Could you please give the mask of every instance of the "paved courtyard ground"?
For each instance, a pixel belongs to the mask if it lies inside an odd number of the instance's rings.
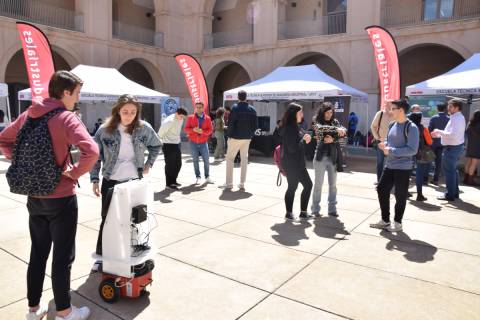
[[[435,197],[443,188],[429,186],[423,190],[429,201],[423,205],[412,201],[407,205],[403,233],[393,234],[369,228],[367,224],[379,219],[379,207],[374,186],[374,159],[358,158],[349,160],[348,171],[338,175],[338,219],[324,216],[312,222],[285,222],[283,200],[286,180],[280,188],[275,185],[277,170],[269,158],[251,157],[246,191],[225,192],[217,187],[225,181],[225,163],[211,164],[211,174],[217,184],[195,186],[190,156],[184,154],[184,163],[179,180],[184,186],[181,191],[172,192],[164,189],[163,157],[159,157],[150,175],[156,201],[153,210],[159,225],[153,232],[156,244],[154,282],[149,295],[135,300],[123,299],[115,304],[104,303],[98,295],[99,275],[90,273],[100,218],[100,200],[93,195],[87,177],[81,178],[79,194],[79,217],[76,260],[72,272],[72,297],[74,305],[88,305],[92,311],[91,319],[262,319],[390,319],[443,319],[466,320],[480,319],[480,190],[462,186],[461,201],[450,203],[437,201]],[[26,308],[26,272],[30,251],[26,197],[10,194],[4,175],[9,163],[0,160],[0,319],[23,319]],[[50,279],[46,277],[43,301],[50,301],[50,309],[54,309]],[[322,211],[325,207],[327,188],[325,184]],[[239,179],[239,169],[235,169],[235,179]]]

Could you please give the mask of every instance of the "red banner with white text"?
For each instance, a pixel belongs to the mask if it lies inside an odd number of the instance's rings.
[[[25,61],[31,90],[32,101],[41,98],[45,98],[49,96],[48,91],[48,85],[51,77],[55,71],[50,45],[48,40],[41,30],[30,24],[22,22],[17,22],[17,26],[22,44]]]
[[[380,83],[380,91],[381,97],[380,106],[383,110],[385,106],[385,101],[400,99],[400,72],[397,48],[396,44],[391,34],[384,28],[377,26],[370,26],[365,29],[367,32],[372,42],[377,69]]]
[[[177,54],[175,58],[183,74],[192,99],[192,104],[194,105],[198,102],[202,102],[205,107],[205,112],[208,116],[209,112],[209,101],[208,90],[203,72],[197,60],[193,57],[189,55],[185,54]]]

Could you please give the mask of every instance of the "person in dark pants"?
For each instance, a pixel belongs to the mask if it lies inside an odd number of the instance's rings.
[[[419,131],[419,149],[416,155],[416,169],[415,167],[416,172],[415,177],[416,182],[417,196],[416,201],[426,201],[427,199],[423,194],[424,176],[427,174],[430,162],[427,159],[425,153],[421,151],[423,150],[431,148],[432,140],[429,130],[422,125],[422,112],[411,112],[408,117],[417,127]]]
[[[449,116],[445,112],[447,108],[445,104],[438,104],[437,107],[438,114],[432,117],[430,120],[428,128],[431,134],[435,129],[444,130],[449,120]],[[438,186],[439,179],[442,169],[442,163],[443,147],[441,143],[441,138],[433,138],[432,149],[435,154],[435,166],[434,175],[432,183]]]
[[[88,172],[97,160],[99,153],[98,147],[79,118],[71,111],[78,100],[83,81],[75,75],[67,71],[57,71],[50,79],[48,91],[50,96],[42,101],[37,101],[14,122],[0,133],[0,149],[7,159],[12,159],[12,152],[18,133],[25,123],[28,117],[38,119],[55,110],[65,109],[69,111],[61,111],[50,118],[47,123],[51,139],[56,165],[62,168],[63,172],[53,192],[49,195],[40,197],[28,196],[27,201],[27,208],[29,212],[29,225],[31,241],[30,259],[27,274],[27,296],[29,309],[25,319],[29,320],[43,319],[48,311],[48,306],[40,304],[43,288],[47,260],[53,243],[53,253],[51,278],[54,298],[57,312],[55,319],[78,319],[83,320],[89,318],[90,312],[88,307],[77,308],[71,304],[70,289],[71,267],[75,258],[75,242],[78,214],[78,210],[75,186],[78,179],[84,174]],[[74,164],[70,162],[69,151],[69,145],[76,145],[80,151],[80,160]]]
[[[480,161],[480,110],[476,110],[473,115],[469,123],[466,131],[467,137],[467,144],[465,160],[465,176],[464,183],[468,185],[475,186],[479,186],[474,180],[475,173],[477,166]]]
[[[286,174],[288,186],[285,196],[286,215],[285,218],[289,220],[294,220],[293,209],[294,196],[299,183],[303,185],[303,190],[301,194],[301,204],[300,219],[310,219],[314,217],[307,213],[309,199],[313,185],[306,168],[305,152],[304,145],[311,142],[311,136],[307,134],[302,134],[298,124],[302,121],[303,115],[302,106],[295,103],[291,103],[288,108],[283,117],[281,127],[282,145],[281,164]]]
[[[182,165],[180,144],[181,146],[181,132],[184,121],[187,115],[187,111],[180,106],[175,113],[165,118],[159,130],[158,135],[163,144],[162,149],[165,160],[165,165],[166,187],[177,191],[181,185],[176,181]]]
[[[378,197],[381,209],[382,219],[378,222],[369,225],[373,228],[384,229],[391,232],[397,232],[402,231],[402,221],[407,201],[410,175],[413,167],[413,156],[417,154],[419,143],[419,132],[417,126],[407,119],[407,114],[409,106],[405,100],[394,100],[392,104],[391,112],[393,123],[390,125],[386,141],[379,144],[378,146],[384,153],[387,158],[385,170],[384,169],[377,188]],[[390,194],[393,187],[395,187],[395,213],[394,222],[390,224]]]
[[[100,150],[100,157],[90,173],[90,179],[93,184],[93,193],[97,196],[102,196],[101,222],[97,242],[96,251],[97,255],[102,255],[102,244],[103,228],[107,214],[111,197],[111,190],[116,184],[140,177],[144,174],[148,174],[149,170],[153,165],[159,153],[161,143],[156,133],[148,123],[141,120],[141,105],[133,95],[122,95],[112,109],[111,116],[97,131],[94,138]],[[103,176],[101,192],[99,186],[99,177],[101,167]],[[93,269],[97,270],[101,262],[97,261]],[[148,149],[148,157],[145,162],[144,152]]]

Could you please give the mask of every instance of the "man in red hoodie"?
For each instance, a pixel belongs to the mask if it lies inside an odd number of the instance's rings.
[[[199,155],[201,156],[204,164],[205,183],[213,183],[209,176],[209,159],[208,140],[213,130],[211,119],[204,111],[204,105],[201,101],[195,104],[195,110],[193,114],[188,116],[184,130],[190,141],[190,149],[193,160],[195,174],[196,176],[196,184],[200,183],[201,176],[199,166]]]
[[[49,84],[49,98],[35,102],[10,125],[0,133],[0,150],[8,159],[12,159],[13,151],[18,133],[28,118],[39,118],[56,109],[62,108],[67,110],[58,113],[49,119],[47,123],[52,143],[55,161],[58,166],[63,167],[63,171],[59,181],[52,193],[46,196],[28,196],[27,204],[31,242],[30,260],[27,273],[27,294],[29,309],[26,319],[41,319],[46,315],[47,307],[40,305],[47,259],[53,242],[52,279],[52,284],[57,313],[56,319],[87,319],[90,313],[88,307],[76,308],[70,304],[70,275],[71,267],[75,257],[75,239],[77,226],[78,210],[75,188],[76,182],[82,175],[90,171],[97,160],[99,151],[97,145],[89,134],[85,126],[71,110],[79,99],[79,94],[83,81],[72,73],[67,71],[58,71],[51,78]],[[69,148],[72,144],[77,146],[80,151],[80,158],[77,163],[71,164],[69,156]]]

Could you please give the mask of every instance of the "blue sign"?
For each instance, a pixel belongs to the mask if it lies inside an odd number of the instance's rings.
[[[162,120],[174,113],[175,113],[178,108],[179,102],[179,98],[177,98],[169,97],[162,101],[161,107],[162,119]]]

